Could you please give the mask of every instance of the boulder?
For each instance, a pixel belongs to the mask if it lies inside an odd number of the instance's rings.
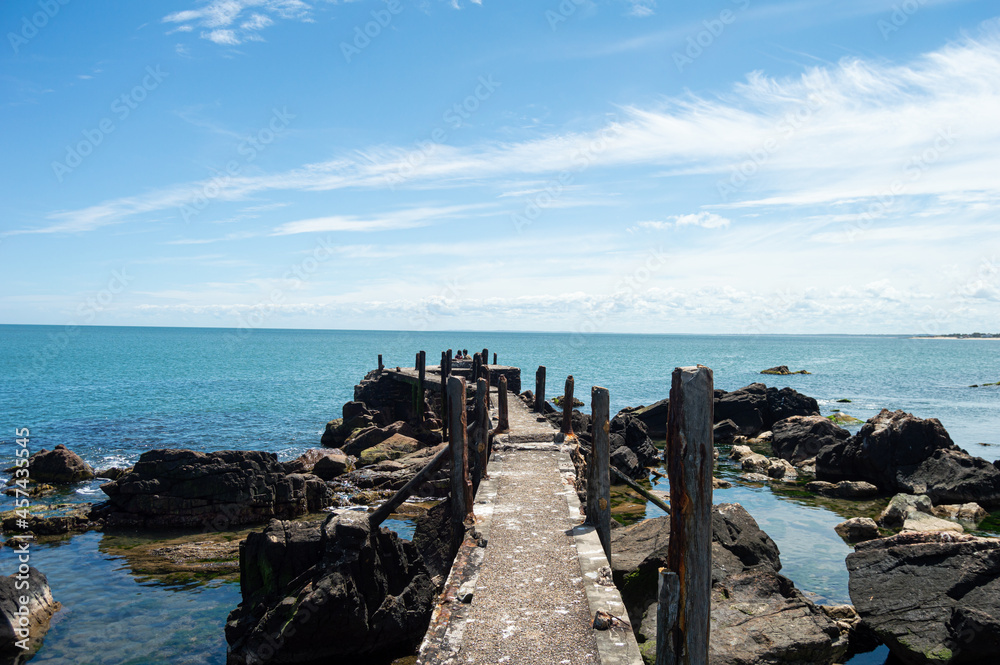
[[[362,451],[359,458],[359,465],[366,466],[376,464],[383,461],[396,459],[413,453],[421,448],[422,444],[415,439],[401,434],[394,434],[383,442]]]
[[[804,374],[810,374],[810,372],[803,370],[799,370],[794,372],[789,370],[788,366],[784,365],[778,366],[763,370],[759,373],[769,375],[781,375]]]
[[[755,383],[738,390],[730,392],[716,390],[714,409],[716,423],[729,419],[733,421],[743,435],[753,437],[772,428],[776,422],[797,415],[819,415],[819,408],[816,400],[787,387],[782,389],[770,388],[760,383]]]
[[[94,471],[84,460],[60,443],[51,452],[43,449],[30,457],[29,466],[31,479],[37,482],[56,484],[68,484],[96,478]]]
[[[716,423],[713,427],[713,440],[715,444],[720,444],[735,443],[740,433],[740,429],[733,420],[727,419]]]
[[[713,665],[761,665],[775,663],[837,663],[847,649],[846,632],[820,608],[803,596],[788,579],[776,574],[781,566],[777,547],[739,504],[720,504],[713,511],[712,577],[713,585],[711,604],[712,635],[709,662]],[[655,653],[655,596],[659,567],[665,565],[669,538],[669,517],[646,520],[631,526],[612,530],[612,565],[614,579],[620,590],[643,654]]]
[[[847,520],[836,525],[834,529],[840,537],[849,543],[856,543],[874,539],[880,537],[878,526],[873,519],[865,517],[855,517]]]
[[[660,461],[660,454],[653,444],[646,425],[643,421],[633,415],[619,413],[610,423],[609,430],[612,436],[620,435],[622,444],[626,446],[635,453],[640,465],[644,467],[657,465]],[[617,445],[616,440],[612,440],[610,450],[614,451]]]
[[[823,447],[845,441],[850,437],[850,433],[821,416],[793,416],[774,423],[771,444],[775,456],[796,463],[815,457]]]
[[[434,458],[442,450],[449,444],[443,443],[434,447],[421,449],[409,455],[392,460],[383,461],[371,466],[355,470],[336,478],[333,484],[342,487],[345,492],[353,492],[357,490],[375,490],[396,491],[400,489]],[[450,485],[447,460],[443,467],[429,477],[427,481],[414,489],[414,496],[423,497],[442,497],[448,495]]]
[[[962,503],[974,500],[988,507],[1000,505],[1000,469],[985,460],[971,457],[953,443],[938,419],[919,419],[905,412],[883,410],[864,424],[856,435],[843,442],[823,448],[817,455],[817,477],[821,480],[837,481],[845,479],[862,480],[872,483],[887,493],[907,492],[913,494],[926,494],[936,503]]]
[[[648,478],[648,472],[647,468],[641,465],[637,456],[631,449],[623,445],[613,451],[610,456],[610,464],[616,468],[625,475],[633,479]],[[612,474],[611,479],[612,484],[620,484],[620,480]]]
[[[742,470],[751,473],[756,473],[767,474],[769,469],[771,460],[765,456],[757,453],[752,453],[743,457],[740,461]]]
[[[385,529],[371,530],[366,515],[332,515],[320,526],[307,526],[274,520],[264,531],[249,534],[240,552],[242,602],[229,616],[225,631],[229,646],[228,665],[242,665],[269,660],[276,662],[373,662],[411,653],[423,636],[429,622],[437,590],[416,547]]]
[[[769,459],[769,465],[767,469],[767,475],[771,478],[780,480],[793,481],[797,478],[798,473],[794,466],[786,460],[782,459]]]
[[[33,567],[29,567],[27,573],[16,573],[9,576],[0,577],[0,659],[6,663],[22,663],[30,659],[39,649],[49,628],[51,618],[62,606],[54,600],[45,576]]]
[[[332,458],[339,461],[342,459],[350,466],[350,459],[341,449],[314,448],[305,451],[302,455],[290,461],[281,463],[285,473],[314,473],[315,468],[318,463],[327,458]],[[326,480],[331,479],[324,475],[316,474]]]
[[[850,595],[864,624],[876,633],[898,659],[909,665],[995,662],[1000,649],[1000,540],[980,538],[962,534],[912,532],[858,544],[855,551],[847,556]]]
[[[333,503],[332,490],[319,478],[310,474],[286,474],[275,454],[261,451],[222,451],[207,453],[188,450],[167,449],[144,452],[130,473],[101,487],[110,500],[95,508],[91,516],[104,519],[108,527],[231,529],[244,524],[264,523],[273,518],[293,518],[311,512],[317,512]]]
[[[737,462],[741,462],[744,458],[754,454],[750,446],[744,445],[735,445],[731,448],[729,457]]]
[[[930,515],[932,511],[932,504],[930,498],[925,495],[896,494],[878,518],[878,523],[883,527],[889,529],[902,529],[907,518],[917,511]]]
[[[804,486],[807,491],[815,492],[828,497],[848,499],[858,499],[871,498],[879,496],[879,489],[870,483],[855,481],[843,481],[836,483],[832,483],[824,481],[811,481]]]
[[[646,609],[655,599],[659,567],[665,566],[670,533],[670,517],[659,517],[645,520],[629,526],[611,530],[613,579],[621,592],[633,625],[640,625]],[[712,581],[719,581],[730,575],[747,570],[780,570],[781,566],[778,548],[740,504],[719,504],[713,507]]]
[[[921,532],[945,532],[964,533],[964,528],[956,522],[939,518],[922,512],[914,512],[906,518],[901,531],[908,532],[918,531]]]
[[[943,505],[933,507],[932,512],[935,516],[945,519],[953,520],[970,527],[974,529],[988,516],[987,512],[975,502],[971,502],[964,504]]]
[[[403,421],[397,421],[385,427],[377,427],[373,426],[356,431],[346,442],[342,449],[345,454],[358,456],[364,451],[384,442],[397,434],[414,439],[419,439],[421,435],[416,428]]]
[[[313,474],[325,481],[328,481],[353,470],[353,464],[349,456],[331,451],[328,455],[326,455],[317,461],[311,470]]]
[[[646,427],[649,436],[659,439],[666,439],[666,427],[669,404],[668,399],[664,399],[647,406],[642,406],[623,409],[615,418],[616,420],[619,416],[628,415],[634,417],[643,423]]]

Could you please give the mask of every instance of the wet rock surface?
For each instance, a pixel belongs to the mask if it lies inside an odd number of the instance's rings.
[[[851,597],[862,620],[890,649],[899,660],[910,665],[929,663],[994,663],[1000,653],[1000,540],[947,533],[903,533],[893,537],[860,543],[847,558]]]
[[[29,462],[30,476],[33,481],[54,484],[68,484],[93,479],[95,474],[92,468],[81,458],[63,445],[59,444],[52,451],[42,450],[32,455]]]
[[[759,382],[731,392],[715,390],[714,416],[716,424],[725,420],[732,420],[744,436],[752,437],[771,429],[776,422],[794,416],[819,415],[819,408],[816,400],[787,387],[782,389],[770,388]]]
[[[794,416],[778,421],[773,425],[772,436],[772,449],[775,456],[796,463],[815,457],[823,447],[845,441],[850,437],[850,433],[821,416]]]
[[[62,606],[54,600],[45,576],[33,567],[29,567],[27,573],[0,577],[0,658],[3,662],[22,663],[33,655],[41,646],[49,627],[51,618]]]

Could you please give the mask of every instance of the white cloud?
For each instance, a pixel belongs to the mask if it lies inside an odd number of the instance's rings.
[[[630,6],[628,15],[635,17],[645,17],[652,16],[655,12],[657,4],[656,0],[628,0]]]
[[[678,227],[693,226],[709,229],[728,228],[732,221],[712,212],[703,211],[695,214],[677,215],[669,217],[665,220],[655,221],[642,221],[627,229],[630,233],[641,230],[661,230]]]
[[[200,37],[221,45],[237,45],[246,41],[264,41],[259,32],[275,23],[274,18],[311,22],[311,5],[301,0],[211,0],[200,9],[178,11],[164,17],[161,22],[178,25],[170,32],[191,32],[195,26],[206,29],[200,32]]]
[[[367,218],[355,216],[342,215],[308,219],[285,223],[274,230],[273,235],[289,235],[303,233],[344,231],[365,232],[405,229],[431,225],[437,220],[452,218],[459,214],[468,212],[485,207],[484,205],[460,205],[456,206],[410,208]]]

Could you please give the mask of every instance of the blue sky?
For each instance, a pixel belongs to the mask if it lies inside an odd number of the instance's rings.
[[[17,323],[301,328],[547,330],[599,332],[786,333],[790,332],[923,333],[1000,329],[1000,22],[996,2],[966,0],[714,1],[613,0],[507,1],[149,0],[145,1],[7,0],[0,9],[0,111],[3,129],[0,323]]]

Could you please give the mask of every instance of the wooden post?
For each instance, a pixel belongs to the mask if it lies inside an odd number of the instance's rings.
[[[658,586],[657,629],[656,656],[655,665],[675,665],[678,661],[674,652],[671,647],[670,634],[676,625],[677,619],[677,612],[680,587],[678,575],[661,567],[659,571]]]
[[[417,354],[418,364],[417,369],[418,373],[417,402],[418,419],[421,424],[424,420],[425,387],[426,373],[426,352],[422,350]]]
[[[680,665],[701,665],[708,662],[710,621],[712,517],[712,500],[714,380],[712,370],[704,366],[675,368],[672,377],[667,427],[667,464],[670,487],[670,537],[666,567],[678,577],[676,620],[667,632],[664,646],[672,652],[674,660],[657,661],[658,665],[673,663]],[[665,607],[666,616],[672,611]]]
[[[384,367],[383,362],[383,358],[382,354],[378,354],[378,370],[380,374],[383,371]]]
[[[485,366],[489,364],[489,353],[487,348],[484,348],[481,353],[481,358],[482,362]]]
[[[440,369],[441,379],[441,409],[442,431],[442,441],[448,441],[448,420],[447,397],[447,382],[450,372],[450,360],[448,357],[448,352],[442,352],[442,357]]]
[[[488,478],[488,443],[490,430],[488,405],[489,391],[489,383],[487,379],[482,378],[477,381],[477,408],[476,412],[479,419],[477,423],[477,452],[479,456],[477,467],[480,478]]]
[[[592,425],[593,439],[591,453],[587,468],[587,491],[586,522],[596,527],[606,555],[611,561],[610,521],[610,452],[609,419],[609,392],[606,388],[594,386],[592,390]]]
[[[498,363],[497,358],[497,354],[495,351],[493,354],[493,365],[497,365]]]
[[[535,411],[539,413],[544,413],[545,391],[545,376],[546,370],[545,366],[540,366],[536,372],[535,408]]]
[[[498,423],[495,434],[509,431],[509,416],[508,405],[507,382],[506,376],[501,375],[499,380],[498,395]]]
[[[493,407],[491,395],[490,393],[491,385],[489,366],[484,364],[482,371],[483,376],[482,377],[486,382],[485,402],[486,404],[486,416],[488,421],[488,411]]]
[[[573,435],[572,422],[572,416],[574,397],[574,379],[571,374],[566,380],[564,394],[562,399],[563,413],[563,417],[561,431],[564,435]]]
[[[480,375],[482,362],[482,358],[479,353],[475,353],[473,356],[472,372],[471,377],[471,381],[477,381]]]
[[[450,446],[452,461],[451,483],[452,519],[456,533],[464,533],[464,525],[467,518],[471,516],[473,503],[472,488],[468,473],[467,421],[465,405],[466,385],[464,378],[452,376],[448,380],[447,396],[449,403],[449,414]]]

